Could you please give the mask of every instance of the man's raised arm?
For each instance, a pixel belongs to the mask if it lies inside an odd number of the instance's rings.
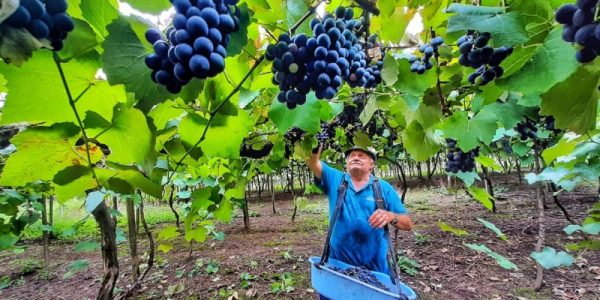
[[[315,176],[319,179],[321,179],[322,175],[322,165],[320,160],[320,156],[322,149],[322,145],[319,145],[318,150],[312,154],[310,159],[306,160],[306,162],[307,166],[311,169]]]

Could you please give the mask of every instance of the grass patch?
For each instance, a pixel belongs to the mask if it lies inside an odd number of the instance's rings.
[[[54,218],[53,233],[59,240],[70,241],[77,241],[98,238],[100,235],[100,231],[92,215],[87,214],[84,208],[80,207],[80,203],[76,201],[70,201],[61,206],[55,208],[54,213]],[[146,221],[150,226],[163,223],[175,223],[175,217],[168,206],[164,204],[160,206],[149,205],[145,206],[144,213]],[[42,223],[39,221],[25,228],[22,237],[23,240],[36,240],[42,238]],[[121,205],[119,211],[122,216],[117,218],[117,227],[127,233],[127,224],[126,209],[125,205]]]

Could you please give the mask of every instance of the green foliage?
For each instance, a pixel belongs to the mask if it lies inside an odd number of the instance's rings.
[[[574,257],[563,251],[557,253],[555,249],[551,247],[546,246],[541,252],[532,252],[530,255],[535,261],[541,265],[546,269],[551,269],[563,266],[569,267],[574,261]]]
[[[477,220],[486,226],[486,227],[494,232],[498,238],[499,238],[506,241],[507,240],[507,236],[499,229],[496,226],[496,225],[486,220],[481,218],[477,218]]]
[[[495,259],[498,264],[505,269],[512,270],[518,270],[518,269],[517,265],[516,265],[505,257],[491,250],[486,246],[485,245],[481,245],[471,244],[465,243],[464,245],[469,248],[476,251],[481,252]]]
[[[468,231],[461,229],[456,228],[444,222],[438,221],[438,225],[441,230],[445,232],[449,232],[457,236],[464,236],[469,234]]]
[[[72,262],[69,264],[68,271],[64,274],[63,275],[63,279],[67,279],[71,278],[78,273],[86,271],[89,267],[89,261],[85,259],[81,259]]]
[[[398,255],[397,260],[398,267],[399,267],[401,271],[409,275],[410,276],[414,276],[418,275],[420,267],[420,264],[415,260],[406,256],[400,255]]]
[[[285,293],[289,293],[295,290],[295,285],[296,283],[293,274],[289,272],[286,272],[281,274],[277,274],[273,276],[274,281],[270,284],[271,292],[276,294]]]

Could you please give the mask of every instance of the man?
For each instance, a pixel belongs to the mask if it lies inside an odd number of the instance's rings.
[[[320,181],[320,186],[327,195],[329,200],[329,209],[330,225],[338,196],[338,188],[343,180],[348,183],[342,208],[336,221],[330,240],[330,257],[355,266],[361,266],[371,270],[388,274],[388,265],[386,257],[388,249],[388,244],[382,228],[387,224],[399,229],[408,231],[412,229],[413,224],[397,193],[387,181],[379,180],[381,191],[387,210],[378,209],[374,195],[373,184],[374,178],[372,174],[376,158],[375,154],[366,149],[356,146],[345,152],[347,174],[329,166],[320,160],[321,149],[305,162]]]

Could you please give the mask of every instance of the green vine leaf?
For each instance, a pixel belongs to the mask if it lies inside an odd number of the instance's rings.
[[[286,105],[274,99],[270,108],[269,117],[277,126],[278,130],[282,134],[293,127],[298,127],[305,130],[310,133],[316,133],[320,128],[320,112],[321,106],[313,93],[308,93],[305,105],[296,107],[294,110],[289,110]]]
[[[476,251],[481,252],[495,259],[498,264],[505,269],[512,270],[518,270],[518,266],[509,260],[505,257],[489,249],[487,246],[474,244],[464,243],[465,246],[471,249]]]
[[[137,100],[139,101],[138,106],[144,111],[148,111],[156,104],[173,97],[167,92],[165,88],[153,82],[150,76],[151,70],[146,66],[144,61],[146,56],[153,52],[150,44],[141,41],[133,30],[126,18],[120,17],[107,27],[109,34],[102,45],[104,52],[102,57],[103,69],[106,74],[110,84],[125,84],[127,92],[134,93]]]
[[[58,124],[48,128],[30,128],[16,135],[11,141],[16,147],[18,151],[11,155],[8,159],[0,177],[0,185],[11,186],[22,186],[38,180],[51,181],[58,172],[70,166],[88,166],[85,146],[75,146],[76,142],[79,137],[80,132],[78,128],[69,124]],[[103,154],[100,148],[94,145],[90,149],[92,164],[100,160]]]
[[[10,65],[0,64],[0,71],[7,81],[7,87],[9,91],[3,111],[1,124],[8,124],[20,122],[43,123],[47,126],[62,122],[71,122],[76,123],[76,118],[71,108],[57,68],[49,51],[37,51],[28,63],[19,68]],[[74,98],[81,94],[81,98],[76,102],[76,107],[81,117],[90,109],[108,120],[112,118],[113,108],[117,103],[126,101],[126,96],[122,86],[109,86],[106,81],[94,79],[100,65],[95,55],[89,55],[78,58],[62,65],[70,90]],[[32,88],[32,83],[35,83],[35,88]]]
[[[107,160],[125,165],[144,162],[152,149],[153,134],[149,129],[146,118],[142,112],[133,108],[126,108],[119,105],[114,108],[114,114],[112,122],[94,122],[87,118],[85,124],[90,137],[94,137],[99,141],[109,147],[111,153]]]
[[[83,1],[80,6],[82,13],[82,15],[85,19],[93,28],[96,33],[105,38],[108,34],[106,27],[109,24],[114,20],[118,18],[118,9],[119,3],[115,0],[97,0],[93,1]]]
[[[567,267],[571,266],[574,261],[574,257],[563,251],[557,253],[555,249],[551,247],[546,246],[541,252],[533,252],[529,255],[545,269],[550,269],[557,268],[563,266]]]

